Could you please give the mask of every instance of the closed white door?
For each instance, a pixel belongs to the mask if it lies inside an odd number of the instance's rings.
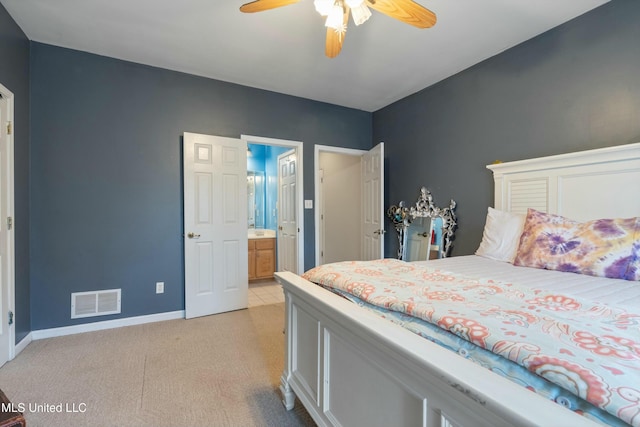
[[[246,180],[247,174],[246,144],[238,139],[190,133],[184,133],[184,169],[183,173],[185,253],[185,316],[189,318],[246,308],[248,303],[247,190]]]
[[[378,145],[362,156],[363,208],[363,260],[369,260],[384,258],[384,236],[385,231],[383,226],[384,210],[384,143],[379,143]]]
[[[13,311],[14,265],[13,212],[13,155],[11,113],[13,101],[12,97],[6,88],[0,84],[0,367],[13,357],[14,343],[12,309]]]
[[[278,212],[278,239],[277,243],[278,271],[288,271],[298,273],[297,259],[298,249],[298,227],[296,214],[297,210],[297,202],[296,198],[297,190],[296,184],[297,178],[297,160],[295,150],[291,150],[278,156],[278,175],[279,189]]]

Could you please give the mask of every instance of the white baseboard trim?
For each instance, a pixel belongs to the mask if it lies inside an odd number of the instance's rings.
[[[102,330],[142,324],[168,320],[180,319],[185,317],[185,310],[177,311],[125,318],[91,323],[62,327],[38,330],[31,332],[32,339],[36,340],[75,334]]]
[[[31,331],[29,334],[22,339],[19,343],[15,345],[14,352],[14,357],[15,357],[19,354],[25,349],[27,345],[31,343],[33,339]]]

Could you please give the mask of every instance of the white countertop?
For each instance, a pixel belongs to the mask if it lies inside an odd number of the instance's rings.
[[[265,229],[248,229],[248,239],[258,239],[275,238],[276,236],[275,230]]]

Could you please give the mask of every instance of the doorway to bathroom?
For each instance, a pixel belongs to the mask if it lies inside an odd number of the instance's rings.
[[[282,300],[282,292],[273,277],[273,271],[290,271],[299,274],[304,265],[303,223],[302,198],[302,142],[243,135],[241,139],[247,142],[247,221],[249,244],[249,306],[279,302]]]
[[[248,259],[252,256],[247,244],[250,231],[257,234],[255,228],[248,231],[247,164],[248,143],[286,147],[291,152],[280,158],[288,161],[287,168],[296,177],[284,180],[289,186],[289,204],[290,216],[296,225],[294,239],[290,239],[295,246],[291,251],[294,265],[285,268],[295,273],[304,266],[302,237],[304,233],[301,207],[298,201],[302,199],[302,162],[291,165],[291,161],[302,157],[302,143],[241,135],[241,139],[184,132],[183,141],[184,247],[185,277],[185,317],[190,318],[245,308],[248,306]],[[259,245],[254,239],[255,251],[266,249],[261,241]],[[267,229],[260,229],[261,234],[265,234]],[[282,234],[278,225],[278,234]],[[276,257],[272,249],[272,258]]]

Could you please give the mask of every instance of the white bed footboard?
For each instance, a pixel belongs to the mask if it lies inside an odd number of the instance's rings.
[[[599,425],[439,346],[289,272],[276,273],[277,280],[284,288],[286,303],[286,355],[284,372],[280,381],[285,407],[292,409],[296,395],[319,426],[423,426],[427,427],[526,426],[594,426]]]

